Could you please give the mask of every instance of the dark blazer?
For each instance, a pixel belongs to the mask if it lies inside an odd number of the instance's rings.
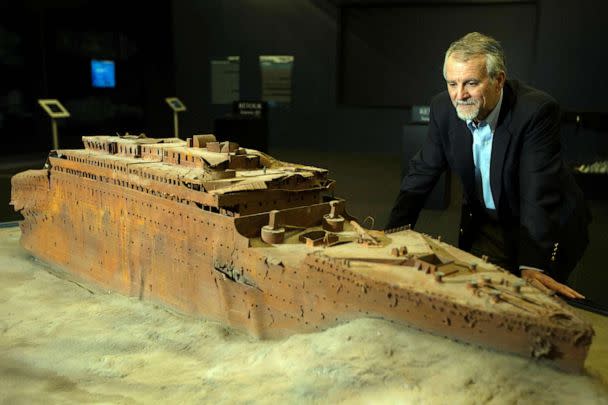
[[[516,81],[507,81],[503,89],[503,100],[493,139],[490,174],[490,184],[505,242],[506,254],[513,259],[513,271],[521,265],[535,267],[548,271],[550,275],[559,280],[565,280],[582,255],[588,242],[587,227],[590,217],[583,195],[561,157],[559,131],[560,113],[558,103],[547,94]],[[428,136],[422,148],[411,161],[408,175],[403,179],[400,192],[390,215],[387,229],[415,223],[426,198],[441,174],[448,167],[461,179],[464,192],[459,240],[459,247],[469,251],[478,227],[486,211],[476,192],[472,146],[472,136],[464,121],[458,118],[448,94],[445,90],[432,99]]]

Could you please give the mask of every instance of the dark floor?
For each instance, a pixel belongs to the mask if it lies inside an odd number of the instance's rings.
[[[371,228],[382,229],[386,223],[391,208],[398,191],[400,180],[401,164],[399,156],[352,154],[347,155],[322,151],[288,150],[270,148],[270,154],[279,160],[301,163],[329,169],[331,178],[336,179],[335,195],[347,199],[347,211]],[[593,302],[608,309],[608,294],[605,294],[605,287],[608,283],[608,273],[606,269],[604,233],[608,230],[608,202],[604,200],[590,200],[589,203],[594,219],[590,229],[591,242],[583,258],[569,279],[569,284],[585,295]],[[441,235],[446,242],[456,245],[460,206],[460,186],[457,180],[452,179],[451,202],[446,210],[422,210],[416,230],[433,235]],[[38,169],[43,167],[46,155],[38,155],[16,156],[0,160],[0,222],[13,221],[20,218],[9,205],[10,197],[10,178],[16,173],[31,168]],[[373,218],[373,227],[371,221],[368,216]]]

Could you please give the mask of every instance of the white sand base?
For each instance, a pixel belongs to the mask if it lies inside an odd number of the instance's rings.
[[[0,229],[0,402],[8,404],[89,403],[127,404],[148,403],[318,403],[461,404],[546,404],[608,404],[608,390],[605,377],[606,334],[597,335],[590,356],[605,356],[589,366],[585,375],[567,374],[532,361],[455,342],[380,320],[362,319],[316,334],[298,335],[279,341],[260,341],[217,323],[178,315],[160,306],[57,277],[18,246],[19,228]]]

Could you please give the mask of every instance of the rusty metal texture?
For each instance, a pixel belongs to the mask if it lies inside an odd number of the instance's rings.
[[[429,236],[405,228],[384,232],[365,229],[346,213],[344,200],[322,198],[335,186],[324,169],[278,161],[265,154],[205,135],[187,141],[128,136],[83,136],[84,150],[60,150],[50,155],[46,168],[18,173],[12,180],[12,205],[23,214],[21,245],[34,255],[73,274],[125,294],[162,302],[182,311],[227,323],[259,337],[280,337],[296,333],[317,331],[358,317],[378,317],[462,341],[528,357],[543,359],[564,370],[581,371],[594,333],[590,325],[578,317],[562,301],[498,267]]]

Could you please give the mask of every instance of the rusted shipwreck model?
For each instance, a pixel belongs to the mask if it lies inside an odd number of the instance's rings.
[[[456,339],[520,355],[548,359],[563,370],[581,370],[594,332],[589,324],[578,318],[564,303],[494,265],[426,235],[406,229],[385,232],[365,230],[346,213],[344,201],[328,197],[334,186],[326,170],[278,161],[265,154],[227,142],[217,142],[209,135],[182,140],[139,137],[96,136],[84,137],[85,150],[53,150],[44,169],[26,171],[12,178],[12,205],[26,218],[21,222],[22,246],[40,259],[122,293],[160,301],[185,312],[228,323],[260,337],[276,337],[319,330],[359,317],[378,317]]]

